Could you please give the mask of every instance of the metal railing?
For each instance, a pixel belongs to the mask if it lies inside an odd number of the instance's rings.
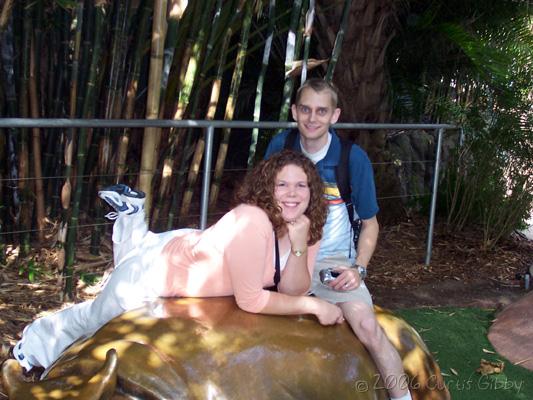
[[[11,118],[0,118],[0,128],[143,128],[148,127],[171,128],[204,128],[205,141],[203,177],[201,195],[200,228],[205,229],[207,225],[211,165],[212,161],[213,143],[216,128],[243,128],[276,129],[292,128],[296,127],[296,122],[264,122],[242,121],[198,120],[186,120],[132,119],[128,120],[118,119],[41,119]],[[437,130],[437,144],[436,148],[428,232],[427,239],[425,265],[430,265],[435,219],[435,214],[441,157],[442,141],[445,130],[450,129],[457,129],[457,126],[448,124],[405,124],[383,123],[374,124],[368,123],[339,123],[332,126],[338,130],[349,129],[362,130]]]

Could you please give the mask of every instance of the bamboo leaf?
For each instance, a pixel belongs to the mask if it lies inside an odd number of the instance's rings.
[[[293,78],[299,75],[303,72],[304,60],[295,60],[293,63],[293,67],[286,74],[286,78]],[[308,71],[313,69],[328,62],[329,59],[325,59],[319,60],[312,58],[307,61],[307,69]]]

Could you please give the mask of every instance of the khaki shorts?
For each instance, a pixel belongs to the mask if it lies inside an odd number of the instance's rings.
[[[318,297],[331,303],[354,302],[362,302],[371,306],[373,305],[370,293],[364,282],[356,289],[349,291],[337,291],[332,289],[328,286],[323,284],[320,280],[319,273],[320,269],[342,266],[350,266],[351,262],[342,256],[335,256],[321,259],[315,263],[310,293]]]

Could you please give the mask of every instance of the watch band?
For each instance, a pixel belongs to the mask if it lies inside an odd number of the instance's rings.
[[[367,271],[366,267],[365,267],[361,265],[357,264],[353,267],[357,269],[359,274],[362,281],[367,277]]]
[[[297,257],[299,257],[306,253],[307,249],[301,250],[295,250],[291,249],[292,254],[293,254]]]

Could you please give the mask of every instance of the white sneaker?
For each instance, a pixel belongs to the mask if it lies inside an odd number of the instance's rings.
[[[105,217],[111,220],[117,219],[120,213],[124,213],[127,215],[132,215],[144,209],[145,193],[141,191],[135,191],[126,185],[124,184],[117,184],[105,188],[98,192],[98,196],[108,203],[116,211],[108,213]]]

